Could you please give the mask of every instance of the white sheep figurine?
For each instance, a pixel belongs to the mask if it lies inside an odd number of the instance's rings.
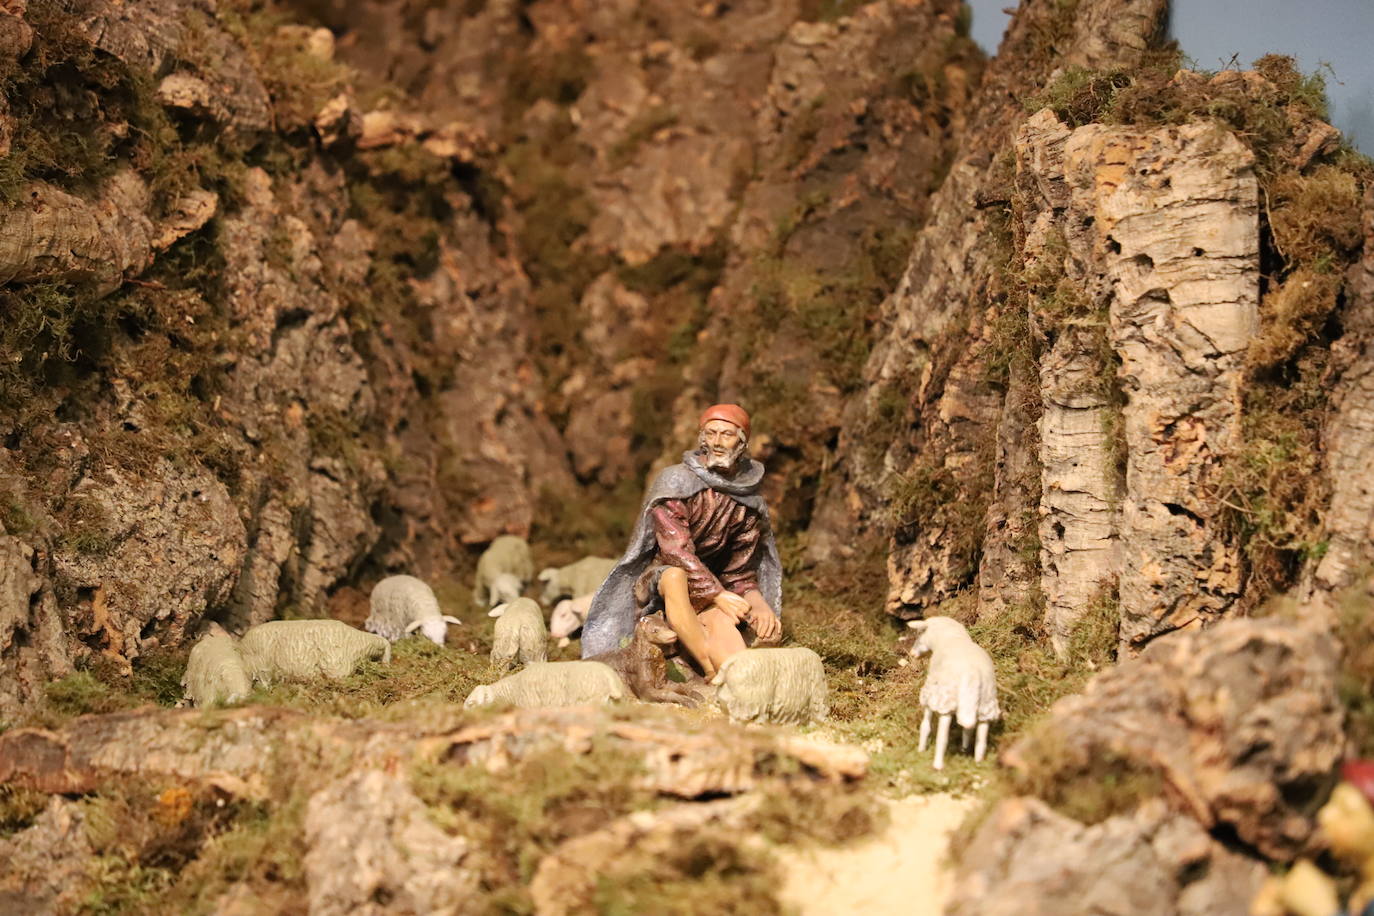
[[[618,560],[593,556],[584,558],[566,566],[546,568],[539,573],[538,580],[544,584],[543,600],[546,605],[565,597],[575,598],[595,594],[617,564]]]
[[[989,723],[1001,717],[992,658],[971,639],[963,625],[953,618],[938,616],[908,622],[908,626],[917,632],[918,637],[910,652],[913,658],[930,653],[931,661],[919,698],[924,711],[919,733],[918,750],[924,752],[929,738],[932,713],[939,715],[933,765],[937,771],[943,768],[951,717],[961,726],[963,750],[968,751],[972,730],[976,726],[975,761],[982,762],[986,752]]]
[[[577,598],[566,598],[559,601],[555,606],[550,616],[549,625],[549,635],[558,640],[559,647],[568,645],[571,637],[579,631],[584,624],[595,594],[587,594]]]
[[[628,691],[619,675],[607,665],[593,661],[538,662],[492,684],[476,686],[463,703],[469,708],[491,705],[495,703],[508,703],[521,708],[531,708],[605,703],[626,698]]]
[[[246,697],[251,690],[251,680],[233,637],[214,626],[211,633],[197,642],[190,652],[186,668],[181,681],[186,696],[197,708],[233,703]]]
[[[528,543],[520,537],[505,535],[495,538],[478,560],[473,596],[474,603],[491,607],[513,601],[520,596],[533,577],[533,563]]]
[[[394,642],[418,630],[436,645],[444,646],[448,624],[460,625],[461,621],[454,617],[442,614],[437,600],[431,588],[420,579],[406,575],[394,575],[381,580],[373,589],[370,596],[370,613],[363,628]]]
[[[827,687],[821,659],[813,650],[801,647],[751,649],[743,650],[725,660],[711,683],[718,687],[716,701],[732,720],[800,725],[825,719],[829,712]]]
[[[522,665],[547,661],[548,637],[541,608],[533,599],[519,598],[510,603],[499,605],[490,612],[490,616],[496,617],[490,659],[499,671],[508,670],[516,656]]]
[[[364,660],[375,659],[389,664],[392,644],[384,637],[362,631],[337,620],[312,619],[308,620],[272,621],[251,627],[240,640],[240,652],[249,675],[255,682],[267,684],[280,677],[307,678],[322,675],[329,678],[341,678],[352,674]]]

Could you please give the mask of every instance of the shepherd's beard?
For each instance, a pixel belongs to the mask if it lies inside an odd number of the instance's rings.
[[[726,454],[716,454],[703,444],[699,450],[705,467],[711,470],[728,471],[735,468],[747,446],[747,442],[742,441]]]

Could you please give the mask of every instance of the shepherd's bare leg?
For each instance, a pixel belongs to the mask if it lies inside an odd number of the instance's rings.
[[[930,708],[925,708],[920,726],[919,735],[918,751],[923,753],[926,749],[930,735],[932,718],[932,712]]]
[[[717,666],[712,662],[708,639],[708,632],[692,606],[690,599],[687,573],[679,568],[673,567],[664,570],[659,579],[659,591],[664,600],[666,621],[677,635],[681,646],[700,667],[706,679],[710,680],[715,675]]]
[[[976,763],[983,760],[986,753],[989,724],[987,721],[981,721],[977,723],[977,733],[974,758]]]
[[[941,714],[938,719],[934,761],[933,765],[934,769],[939,770],[943,768],[945,754],[947,749],[949,732],[952,714]]]
[[[742,633],[737,622],[727,614],[715,607],[711,607],[707,610],[695,615],[705,633],[706,644],[712,666],[718,670],[725,660],[746,648]],[[712,675],[707,675],[708,680]]]

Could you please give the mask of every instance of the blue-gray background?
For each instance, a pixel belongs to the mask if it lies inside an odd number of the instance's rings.
[[[1234,58],[1243,69],[1263,54],[1274,52],[1292,55],[1303,72],[1320,71],[1326,80],[1333,123],[1363,152],[1374,155],[1374,5],[1374,0],[1173,0],[1170,30],[1185,55],[1200,69],[1219,70]],[[1013,0],[968,0],[973,10],[972,36],[987,51],[994,54],[1008,19],[1002,9],[1014,5]]]

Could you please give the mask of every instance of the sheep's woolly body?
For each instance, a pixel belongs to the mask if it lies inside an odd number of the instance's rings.
[[[604,703],[625,698],[628,692],[619,675],[607,665],[592,661],[539,662],[489,685],[480,685],[472,691],[465,701],[466,708],[498,703],[509,703],[520,708],[532,708]]]
[[[279,677],[307,678],[317,676],[341,678],[353,673],[364,660],[377,659],[389,664],[391,652],[390,642],[383,637],[356,629],[338,620],[298,620],[294,621],[272,621],[252,627],[244,635],[240,643],[240,651],[249,676],[256,682],[269,683]]]
[[[454,618],[442,615],[438,602],[431,588],[420,579],[405,574],[384,578],[373,588],[370,598],[370,613],[363,628],[393,642],[402,638],[417,628],[433,641],[442,646],[445,624],[459,622]]]
[[[712,683],[718,685],[717,701],[732,720],[786,724],[801,724],[826,718],[829,712],[827,688],[821,658],[812,649],[796,647],[751,649],[737,653],[724,662]]]
[[[540,572],[539,579],[544,582],[543,601],[551,603],[562,597],[578,598],[595,594],[617,564],[618,560],[592,556],[558,568],[549,568]]]
[[[225,633],[203,637],[191,650],[186,669],[181,682],[186,696],[197,708],[232,703],[242,699],[251,691],[251,681],[243,660],[233,638]]]
[[[516,598],[534,577],[533,563],[528,543],[523,539],[515,536],[506,535],[495,538],[478,560],[473,595],[474,601],[479,604],[493,605]]]
[[[926,626],[917,641],[932,652],[930,666],[919,696],[921,705],[938,714],[954,714],[955,720],[962,728],[970,728],[979,722],[988,722],[1000,718],[994,665],[988,653],[975,643],[961,624],[951,618],[933,617],[925,621]]]
[[[508,670],[513,660],[517,658],[522,665],[547,661],[548,636],[541,609],[533,599],[520,598],[505,606],[497,618],[494,629],[491,659],[499,670]]]

